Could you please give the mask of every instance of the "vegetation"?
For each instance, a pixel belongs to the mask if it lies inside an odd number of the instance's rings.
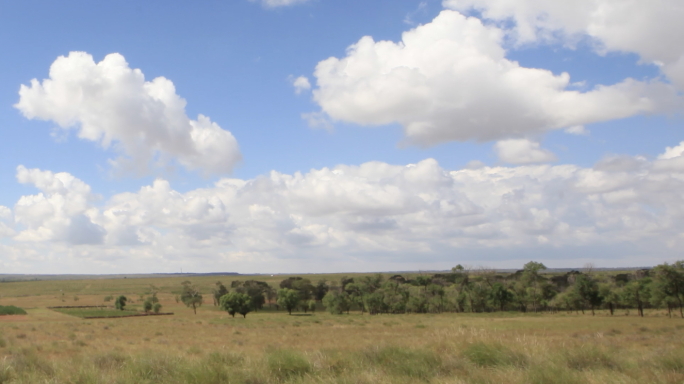
[[[0,306],[0,316],[9,315],[25,315],[27,314],[25,310],[21,308],[11,305],[7,306]]]
[[[17,383],[50,382],[98,383],[151,382],[178,383],[342,383],[346,382],[385,383],[642,383],[684,383],[684,322],[681,311],[683,263],[664,264],[648,270],[607,273],[587,267],[580,271],[551,273],[537,263],[527,264],[522,270],[510,273],[458,266],[448,273],[387,275],[373,274],[263,277],[263,282],[240,276],[227,285],[217,284],[215,277],[197,278],[185,283],[183,278],[129,279],[89,281],[36,282],[4,284],[3,303],[27,308],[27,315],[0,321],[0,382]],[[123,300],[124,307],[44,309],[61,303],[63,294],[79,296],[79,305],[101,305],[103,296],[120,291],[136,300]],[[56,312],[84,317],[157,311],[163,306],[177,313],[173,316],[156,316],[79,320]],[[215,306],[200,306],[201,301],[180,300],[193,290],[191,297],[221,293]],[[187,306],[194,310],[177,311]]]
[[[192,307],[195,315],[197,312],[197,307],[202,305],[203,301],[203,298],[198,287],[194,285],[189,281],[185,281],[181,283],[183,287],[182,292],[180,299],[187,307]]]

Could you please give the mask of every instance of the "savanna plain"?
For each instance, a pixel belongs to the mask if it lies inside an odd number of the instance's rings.
[[[174,277],[29,281],[0,283],[0,304],[26,309],[26,315],[0,316],[0,383],[391,383],[684,383],[684,320],[661,309],[646,309],[643,318],[636,311],[618,310],[612,315],[605,309],[590,311],[517,312],[390,314],[371,315],[354,310],[338,315],[328,313],[320,306],[313,312],[277,310],[268,303],[259,311],[233,317],[212,303],[211,293],[216,281],[249,280],[254,276],[180,276]],[[48,307],[63,306],[114,306],[104,297],[126,295],[128,311],[141,311],[144,299],[154,289],[164,312],[172,315],[93,319],[80,318]],[[191,280],[205,296],[204,302],[195,312],[177,299],[185,280]],[[275,286],[287,276],[255,277]],[[306,275],[311,280],[322,278],[332,281],[342,277],[334,275]],[[92,312],[111,313],[113,308],[96,309]]]

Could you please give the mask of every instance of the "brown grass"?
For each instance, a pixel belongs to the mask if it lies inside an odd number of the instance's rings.
[[[597,316],[570,314],[464,314],[362,315],[358,313],[335,316],[320,311],[308,316],[289,316],[283,311],[264,311],[234,318],[212,306],[210,296],[196,314],[175,300],[175,290],[182,279],[139,280],[132,283],[121,278],[115,281],[49,282],[59,293],[60,285],[89,287],[78,292],[80,305],[101,305],[106,294],[124,294],[134,299],[131,307],[139,306],[137,293],[144,293],[151,283],[163,289],[159,296],[164,311],[175,312],[175,316],[110,319],[82,319],[48,310],[47,306],[66,305],[55,292],[29,296],[31,285],[43,282],[2,284],[2,288],[23,284],[23,290],[15,289],[16,296],[3,295],[0,304],[24,307],[29,315],[0,317],[0,382],[39,382],[124,383],[131,382],[210,383],[214,382],[263,383],[289,382],[386,383],[417,382],[452,383],[488,383],[503,382],[526,383],[684,383],[684,321],[651,310],[645,318],[621,315],[611,316],[600,310]]]

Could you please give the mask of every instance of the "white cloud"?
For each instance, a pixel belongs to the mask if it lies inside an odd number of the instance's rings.
[[[540,148],[540,144],[526,139],[510,139],[499,141],[493,146],[500,160],[510,164],[530,164],[537,163],[552,162],[557,160],[556,156],[551,152],[545,149]]]
[[[104,234],[104,229],[91,221],[92,215],[96,212],[91,203],[99,198],[93,194],[90,187],[82,181],[67,173],[55,173],[33,169],[28,169],[21,165],[17,169],[17,180],[23,184],[32,184],[42,192],[36,195],[22,196],[14,208],[16,221],[27,228],[17,234],[15,238],[19,241],[59,241],[71,244],[101,244]]]
[[[14,209],[19,233],[5,253],[62,265],[57,260],[85,260],[110,272],[116,269],[152,271],[177,270],[179,265],[192,266],[193,270],[287,271],[399,269],[426,266],[448,266],[458,261],[529,259],[549,260],[556,265],[576,266],[583,257],[628,260],[642,266],[680,258],[684,227],[684,166],[673,162],[682,157],[652,161],[639,157],[617,156],[604,159],[591,169],[570,165],[530,165],[506,167],[488,167],[481,163],[456,171],[445,170],[432,158],[403,167],[374,161],[356,166],[342,165],[292,174],[274,172],[251,180],[221,179],[212,186],[180,193],[163,179],[134,192],[117,194],[101,204],[85,183],[69,174],[17,168],[18,181],[35,185],[42,193],[22,197]]]
[[[665,152],[659,155],[658,158],[662,160],[671,159],[682,156],[684,153],[684,141],[682,141],[679,145],[672,147],[666,147],[666,148]]]
[[[295,89],[295,93],[297,94],[301,94],[302,92],[307,91],[311,89],[311,85],[307,77],[303,76],[300,76],[295,79],[293,76],[290,76],[290,79]]]
[[[116,167],[143,173],[151,166],[162,166],[174,159],[189,170],[199,170],[206,174],[229,174],[241,157],[237,142],[230,132],[222,129],[207,117],[201,115],[195,120],[190,120],[185,113],[186,101],[176,94],[174,84],[161,76],[147,83],[140,69],[131,69],[121,54],[109,54],[100,62],[96,64],[91,55],[83,52],[71,52],[68,57],[60,56],[50,67],[50,78],[40,82],[34,78],[29,86],[21,85],[20,100],[15,106],[29,119],[51,120],[66,130],[76,127],[80,138],[100,143],[105,148],[112,147],[123,155],[111,163]]]
[[[565,133],[573,135],[583,135],[585,136],[590,135],[590,131],[586,129],[583,125],[579,125],[575,126],[569,127],[564,130]]]
[[[611,51],[616,52],[633,52],[638,54],[644,62],[662,65],[661,70],[681,88],[684,88],[684,48],[679,40],[684,31],[684,3],[678,0],[656,0],[652,1],[638,0],[578,0],[572,1],[504,0],[444,0],[443,5],[448,8],[464,12],[474,9],[478,10],[484,18],[499,21],[513,20],[515,24],[515,36],[520,44],[541,41],[560,41],[571,44],[586,36],[593,39],[599,52]]]
[[[468,18],[454,11],[445,10],[431,22],[404,33],[401,42],[375,41],[368,35],[348,48],[346,57],[339,59],[333,57],[318,63],[315,72],[318,87],[313,91],[314,99],[321,107],[322,111],[333,119],[365,125],[401,124],[409,143],[425,146],[447,141],[492,140],[632,116],[638,114],[668,111],[679,107],[681,100],[671,85],[656,81],[645,82],[628,79],[613,85],[600,85],[586,92],[570,90],[570,77],[566,72],[556,76],[549,70],[522,67],[516,62],[507,59],[502,43],[505,32],[497,27],[484,25],[477,18]]]
[[[249,0],[252,2],[258,2],[262,4],[264,6],[268,8],[273,8],[289,6],[305,3],[311,0]]]

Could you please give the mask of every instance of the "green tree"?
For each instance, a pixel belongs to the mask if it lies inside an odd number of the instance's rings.
[[[159,313],[162,307],[162,305],[158,302],[156,303],[154,303],[153,308],[154,313]]]
[[[614,313],[614,309],[619,301],[619,296],[617,292],[617,288],[614,284],[608,283],[599,284],[599,293],[603,300],[603,303],[608,307],[611,317]]]
[[[601,305],[603,299],[600,294],[598,285],[588,274],[582,274],[577,276],[573,289],[580,298],[591,308],[593,317],[595,314],[595,308]]]
[[[531,261],[524,265],[522,279],[527,288],[528,292],[528,296],[532,299],[533,309],[537,313],[537,305],[540,298],[539,285],[540,275],[540,271],[547,269],[545,265],[538,262]]]
[[[120,295],[115,301],[115,306],[117,310],[121,310],[123,311],[125,307],[127,302],[127,298],[123,295]]]
[[[662,301],[667,303],[679,305],[680,317],[684,318],[683,304],[684,290],[684,261],[679,261],[672,265],[666,263],[657,266],[654,270],[653,290],[655,295],[663,298]]]
[[[491,291],[490,289],[489,294],[489,299],[494,306],[499,308],[502,311],[504,311],[505,306],[509,303],[513,301],[514,297],[513,293],[508,290],[503,284],[497,282],[492,285]]]
[[[285,308],[291,316],[291,311],[299,305],[301,298],[298,291],[287,288],[283,288],[278,291],[278,297],[277,301],[278,305]]]
[[[325,308],[332,314],[341,314],[346,311],[348,312],[352,304],[348,293],[342,290],[332,289],[324,296],[322,302]]]
[[[143,304],[143,308],[146,313],[152,310],[153,307],[153,303],[148,299],[149,300],[145,300]]]
[[[220,298],[228,293],[228,289],[223,285],[221,281],[217,281],[215,284],[215,288],[213,290],[213,296],[214,306],[216,306],[220,305]]]
[[[182,292],[180,296],[180,300],[188,307],[192,307],[195,315],[197,307],[203,303],[203,298],[197,286],[192,284],[189,280],[182,283]]]
[[[230,292],[220,298],[220,309],[227,311],[230,315],[234,317],[236,313],[242,314],[245,319],[248,313],[252,311],[252,304],[249,295],[243,293],[235,292]]]

